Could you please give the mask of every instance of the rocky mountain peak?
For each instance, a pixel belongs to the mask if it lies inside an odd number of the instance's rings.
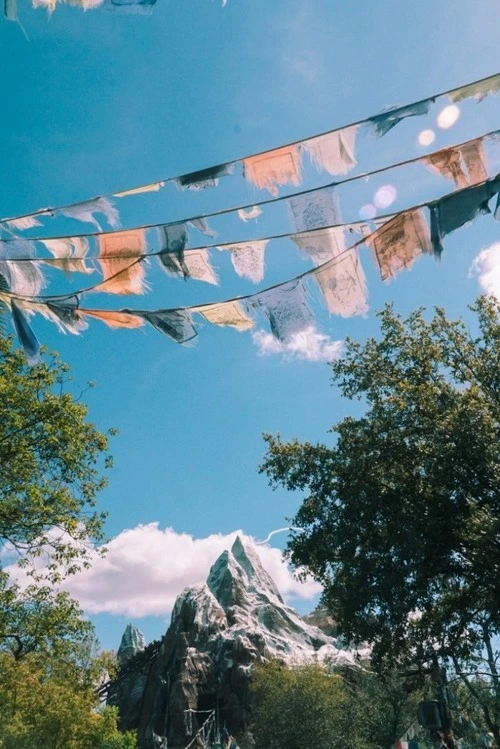
[[[223,551],[210,570],[207,580],[208,587],[221,606],[225,609],[235,606],[243,608],[252,607],[255,603],[255,597],[268,601],[270,597],[275,598],[283,605],[283,601],[275,584],[263,567],[256,551],[242,542],[241,538],[237,536],[230,551]]]
[[[146,642],[143,634],[135,625],[128,623],[122,637],[120,645],[117,652],[117,658],[120,665],[123,666],[131,658],[146,648]]]
[[[290,664],[316,662],[331,665],[355,664],[355,654],[340,649],[336,640],[301,617],[283,601],[274,582],[261,563],[257,549],[237,537],[230,550],[224,551],[211,567],[206,583],[186,588],[177,598],[168,629],[152,659],[136,658],[124,671],[124,679],[119,677],[109,702],[119,707],[121,728],[138,728],[140,749],[156,749],[158,737],[164,737],[170,749],[186,747],[212,709],[235,734],[247,730],[251,713],[250,683],[253,664],[275,658]],[[128,625],[119,650],[120,662],[144,649],[144,639],[138,628]]]

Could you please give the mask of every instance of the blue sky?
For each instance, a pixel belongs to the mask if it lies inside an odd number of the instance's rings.
[[[361,119],[391,105],[407,103],[497,72],[500,8],[496,0],[419,0],[418,4],[391,0],[229,0],[225,8],[214,0],[158,0],[152,17],[131,16],[59,6],[51,19],[20,0],[20,17],[30,41],[14,23],[0,22],[2,86],[0,215],[8,216],[83,199],[231,160]],[[76,387],[95,380],[97,387],[86,395],[91,417],[101,428],[116,427],[120,432],[111,445],[116,463],[99,503],[111,512],[106,531],[116,542],[114,563],[75,588],[94,620],[104,647],[113,647],[130,617],[152,638],[164,632],[173,594],[202,576],[237,528],[260,540],[296,511],[300,497],[272,491],[256,470],[263,454],[262,432],[281,432],[284,438],[327,439],[327,428],[352,410],[330,386],[328,364],[279,353],[263,354],[250,334],[204,326],[194,347],[180,347],[151,329],[110,331],[97,321],[80,337],[63,336],[42,319],[34,321],[39,337],[73,366]],[[362,256],[370,292],[370,313],[366,318],[336,319],[314,306],[324,346],[349,336],[364,338],[377,332],[373,311],[389,300],[404,314],[418,306],[443,305],[452,317],[461,316],[480,290],[477,278],[467,277],[474,258],[498,239],[498,223],[484,218],[449,238],[441,264],[427,257],[389,284],[381,283],[367,251]],[[446,131],[436,127],[436,116],[447,102],[436,103],[428,117],[408,119],[380,140],[365,135],[358,145],[360,171],[424,153],[416,138],[424,127],[435,130],[435,149],[500,127],[500,96],[480,103],[464,102],[458,122]],[[166,188],[159,193],[119,201],[123,227],[150,221],[166,221],[266,197],[234,177],[225,186],[198,195]],[[154,308],[214,301],[256,290],[233,274],[223,253],[213,253],[222,280],[219,287],[170,279],[155,267],[151,272],[152,290],[145,299],[92,298],[86,306]],[[419,168],[349,185],[340,195],[345,220],[354,220],[379,186],[389,183],[397,188],[396,210],[452,190],[453,186]],[[269,248],[264,287],[292,277],[307,267],[288,241]],[[286,214],[277,212],[249,227],[231,219],[213,223],[223,242],[287,229]],[[283,573],[282,586],[302,611],[310,607],[314,586],[302,592]],[[494,144],[489,152],[491,171],[500,171],[500,145]],[[305,175],[310,184],[329,181],[311,170]],[[265,550],[271,568],[279,575],[276,553]],[[282,548],[286,536],[273,537],[273,548]]]

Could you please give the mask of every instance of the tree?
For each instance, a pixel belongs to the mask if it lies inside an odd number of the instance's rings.
[[[278,661],[272,661],[267,664],[255,667],[253,672],[252,691],[255,705],[252,723],[252,727],[257,749],[301,749],[313,742],[316,749],[329,749],[342,743],[341,724],[341,717],[345,695],[341,677],[327,673],[318,666],[303,666],[289,669]]]
[[[94,659],[91,669],[77,668],[68,668],[67,664],[53,663],[50,670],[40,664],[40,660],[32,654],[17,662],[10,654],[0,652],[0,746],[4,749],[38,749],[42,747],[49,749],[136,749],[135,735],[131,733],[121,734],[117,727],[118,715],[113,707],[99,710],[90,677],[95,676],[99,661]]]
[[[76,603],[53,587],[64,577],[89,564],[92,551],[91,543],[102,540],[105,514],[96,510],[96,495],[106,484],[102,471],[112,464],[107,452],[108,438],[86,419],[88,409],[66,390],[70,381],[68,368],[53,354],[46,363],[28,366],[22,352],[14,349],[11,339],[0,337],[0,557],[4,563],[17,562],[27,577],[23,587],[12,581],[0,566],[0,649],[6,649],[18,659],[34,651],[60,657],[65,649],[74,654],[77,641],[85,641],[91,628]]]
[[[95,510],[97,493],[107,485],[101,471],[111,466],[111,458],[107,455],[108,439],[87,420],[87,407],[68,392],[69,368],[52,355],[47,362],[29,366],[20,350],[13,347],[11,339],[0,337],[0,546],[6,551],[17,552],[26,564],[43,555],[50,559],[50,570],[57,575],[62,562],[70,573],[89,560],[89,541],[102,541],[104,514]]]
[[[350,640],[371,642],[375,662],[381,665],[407,655],[414,662],[424,663],[436,652],[453,661],[457,673],[477,672],[479,661],[489,675],[489,683],[499,695],[498,653],[493,650],[494,637],[500,632],[500,399],[500,303],[493,298],[481,298],[472,306],[478,329],[473,335],[462,321],[449,321],[441,308],[428,323],[421,309],[404,320],[388,305],[380,314],[381,340],[370,339],[363,344],[347,338],[344,358],[332,364],[333,380],[345,398],[361,401],[362,415],[348,417],[333,426],[333,445],[281,441],[279,436],[266,435],[267,451],[261,470],[266,472],[272,484],[307,493],[292,524],[301,530],[293,533],[287,549],[292,562],[322,582],[324,602],[334,614],[340,629]],[[499,722],[492,720],[489,727],[500,746]]]
[[[318,665],[287,667],[275,660],[254,668],[252,683],[254,705],[252,727],[257,749],[301,749],[305,746],[314,745],[315,749],[330,749],[336,745],[349,749],[390,749],[415,720],[415,710],[421,692],[399,678],[388,677],[383,680],[362,668],[353,668],[337,673],[330,673]]]

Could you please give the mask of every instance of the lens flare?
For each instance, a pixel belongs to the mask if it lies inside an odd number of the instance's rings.
[[[361,207],[359,211],[359,215],[362,220],[372,219],[377,215],[377,210],[375,206],[371,204],[366,204]]]
[[[388,207],[393,204],[396,199],[397,195],[397,191],[395,187],[391,185],[384,185],[377,190],[374,197],[374,202],[376,207],[380,209],[384,209]]]
[[[418,143],[422,146],[427,146],[431,145],[434,141],[436,136],[433,130],[429,129],[425,129],[419,133],[418,138]]]
[[[439,127],[443,129],[447,129],[451,127],[456,123],[460,116],[460,110],[458,106],[453,104],[447,106],[442,109],[437,118],[437,123]]]

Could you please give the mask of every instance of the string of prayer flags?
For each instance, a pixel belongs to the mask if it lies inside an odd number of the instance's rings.
[[[311,161],[318,171],[324,170],[333,175],[343,175],[352,170],[357,163],[355,156],[355,142],[357,126],[352,126],[304,141],[302,147],[309,155]]]
[[[371,235],[367,241],[372,248],[380,271],[381,277],[383,281],[394,278],[399,271],[410,268],[416,258],[423,253],[432,253],[432,246],[428,226],[422,211],[418,209],[408,211],[396,216],[390,221],[386,223]]]
[[[355,164],[354,146],[356,131],[361,125],[371,125],[379,136],[384,135],[403,119],[427,114],[431,103],[442,97],[447,96],[456,103],[473,96],[479,102],[489,94],[496,94],[500,89],[500,73],[451,90],[438,93],[424,100],[399,107],[394,107],[378,114],[318,136],[310,137],[300,142],[263,153],[249,156],[223,164],[176,177],[168,177],[161,181],[152,182],[148,185],[120,191],[72,206],[37,210],[30,215],[64,214],[96,224],[93,214],[100,211],[107,215],[110,226],[119,225],[116,210],[109,202],[108,197],[120,197],[158,190],[168,182],[175,182],[181,190],[198,190],[217,185],[220,177],[231,173],[236,163],[242,161],[245,175],[250,182],[277,195],[279,186],[288,183],[298,186],[300,182],[300,152],[307,150],[315,166],[334,174],[346,174]],[[33,0],[34,5],[43,5],[53,10],[59,0]],[[73,0],[82,7],[91,7],[100,4],[102,0]],[[117,3],[141,4],[142,0],[116,0]],[[20,217],[9,219],[0,219],[0,224],[28,217]],[[5,9],[15,0],[4,0]],[[114,0],[108,0],[110,6]]]
[[[215,304],[205,305],[193,308],[193,311],[199,313],[206,321],[216,325],[233,327],[240,332],[246,331],[250,329],[254,326],[253,320],[245,313],[242,303],[236,300]]]
[[[497,94],[500,90],[500,74],[498,74],[470,84],[465,85],[449,93],[450,99],[455,103],[457,103],[471,97],[475,98],[479,102],[483,100],[488,94]]]
[[[140,261],[146,251],[146,245],[145,230],[136,230],[101,234],[98,239],[99,247],[99,264],[103,273],[104,283],[99,284],[98,291],[121,295],[132,294],[144,294],[146,290],[144,265]],[[126,257],[119,258],[120,254]]]
[[[134,314],[139,315],[145,319],[156,329],[178,343],[185,343],[193,339],[197,336],[197,332],[193,324],[191,312],[185,309],[179,309],[175,310],[138,311]]]
[[[391,108],[377,115],[370,117],[367,122],[375,127],[376,134],[380,137],[386,134],[396,125],[402,120],[411,116],[422,116],[428,114],[429,108],[433,98],[423,101],[400,107]]]
[[[254,283],[258,283],[262,281],[264,277],[265,267],[265,251],[269,240],[258,240],[251,242],[244,242],[225,246],[218,249],[226,251],[230,251],[231,262],[235,271],[238,276],[248,279]]]
[[[6,280],[10,291],[23,297],[38,296],[46,282],[38,264],[29,259],[34,257],[35,252],[32,242],[21,239],[7,241],[0,241],[0,273]]]
[[[131,313],[127,311],[97,310],[82,309],[80,308],[77,313],[84,316],[98,319],[105,323],[107,326],[113,329],[123,328],[128,329],[134,329],[140,327],[144,324],[144,321],[140,315]]]
[[[26,356],[28,363],[33,364],[37,362],[39,354],[40,346],[39,342],[30,325],[26,314],[16,300],[12,299],[11,304],[11,310],[14,327],[19,340]]]
[[[317,282],[324,297],[327,309],[331,313],[346,318],[356,315],[365,315],[368,310],[367,298],[368,294],[365,275],[359,259],[357,247],[356,246],[314,271],[313,276]]]
[[[277,196],[279,192],[278,188],[289,183],[295,186],[299,186],[301,182],[300,157],[300,151],[296,145],[284,147],[246,158],[243,162],[244,176],[251,184],[260,189],[267,189],[273,196]]]
[[[500,177],[498,176],[485,182],[450,194],[429,204],[431,224],[431,240],[434,253],[436,257],[440,257],[443,251],[443,237],[474,219],[477,215],[491,213],[488,204],[492,196],[500,192]],[[495,218],[499,220],[500,216],[495,209]],[[496,206],[500,200],[500,195]]]
[[[486,180],[488,176],[485,151],[482,137],[461,146],[446,148],[422,158],[422,160],[430,170],[442,176],[455,182],[457,186],[462,188]]]
[[[238,214],[239,218],[245,223],[253,219],[257,219],[262,213],[262,209],[258,206],[254,206],[248,209],[239,209]]]
[[[47,250],[52,254],[54,259],[44,261],[49,265],[60,269],[67,273],[72,272],[77,272],[85,274],[93,273],[93,269],[87,266],[85,257],[89,248],[89,243],[86,237],[70,237],[65,238],[46,240],[41,240]]]
[[[222,164],[217,166],[201,170],[180,176],[176,180],[178,188],[182,190],[188,190],[199,191],[210,187],[214,187],[218,185],[219,178],[232,174],[232,164]]]
[[[154,192],[158,192],[162,188],[165,186],[165,181],[161,181],[157,182],[154,182],[148,185],[119,192],[113,194],[113,197],[120,198],[132,196],[139,194]]]
[[[62,215],[95,225],[98,231],[102,231],[101,226],[93,214],[102,213],[111,227],[115,228],[119,228],[119,216],[118,212],[111,202],[106,197],[100,197],[92,200],[86,201],[73,205],[56,209],[52,211],[53,215]]]
[[[282,343],[289,341],[294,334],[302,331],[309,327],[313,326],[315,322],[314,317],[306,301],[306,290],[301,278],[260,293],[252,298],[250,303],[252,307],[261,309],[269,320],[271,331],[275,338]]]

